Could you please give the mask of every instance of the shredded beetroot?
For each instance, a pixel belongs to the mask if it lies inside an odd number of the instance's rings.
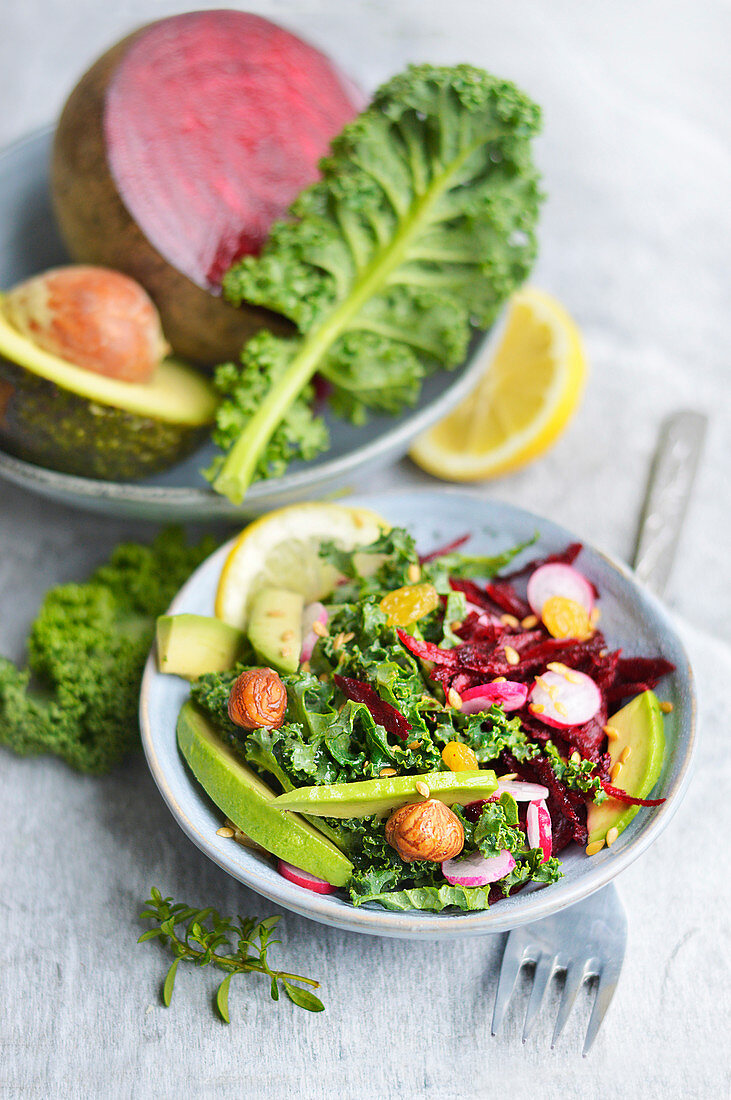
[[[505,580],[496,580],[486,585],[486,592],[502,611],[521,619],[530,614],[530,607],[526,601],[519,597],[512,584]]]
[[[603,781],[602,786],[607,795],[621,802],[633,805],[649,807],[663,804],[666,800],[665,798],[657,799],[638,798],[630,795],[621,789],[614,786],[610,783]]]
[[[469,533],[455,539],[444,546],[425,555],[420,555],[419,560],[421,564],[425,564],[454,552],[470,540],[471,536]]]
[[[432,643],[417,639],[400,629],[396,630],[402,644],[413,654],[419,658],[439,664],[445,664],[455,668],[458,662],[457,653],[459,649],[444,650]]]
[[[392,705],[382,700],[375,690],[365,683],[353,678],[342,676],[336,673],[333,678],[337,686],[347,698],[366,706],[375,722],[403,740],[407,738],[411,726],[407,719]]]
[[[533,572],[540,567],[547,564],[553,564],[558,563],[572,565],[580,553],[583,547],[582,544],[577,542],[568,545],[564,551],[541,558],[532,560],[521,567],[517,570],[503,575],[502,579],[511,581],[517,579],[522,578]]]

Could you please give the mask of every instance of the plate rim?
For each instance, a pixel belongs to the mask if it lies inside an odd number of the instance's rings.
[[[227,873],[265,898],[311,920],[350,931],[401,938],[418,938],[438,940],[506,932],[564,910],[606,886],[640,856],[657,839],[677,811],[692,777],[698,742],[697,716],[698,712],[695,680],[686,648],[662,602],[639,581],[628,566],[583,539],[583,546],[593,552],[646,601],[684,659],[676,673],[688,695],[687,742],[678,774],[662,805],[627,846],[609,854],[609,859],[590,869],[558,897],[547,888],[522,893],[529,902],[522,913],[506,912],[502,916],[497,906],[478,912],[440,915],[418,911],[399,912],[353,907],[332,911],[324,897],[311,892],[303,899],[302,889],[284,879],[273,889],[257,873],[256,861],[250,871],[233,868],[209,837],[203,835],[187,815],[170,788],[156,752],[149,714],[151,686],[158,674],[153,646],[146,663],[140,694],[140,725],[144,752],[154,781],[179,826],[200,850]],[[562,525],[529,510],[481,496],[472,491],[449,487],[425,488],[408,491],[409,497],[435,495],[456,497],[487,509],[492,505],[538,524],[547,524],[570,541],[575,536]],[[171,603],[168,613],[173,613],[195,584],[198,571],[218,556],[223,558],[234,540],[228,540],[196,569]],[[405,491],[396,489],[370,494],[352,494],[343,503],[375,507],[378,500],[404,496]],[[424,917],[440,919],[425,924]]]
[[[472,330],[470,347],[465,360],[451,371],[444,371],[448,383],[437,397],[422,408],[406,408],[394,417],[393,424],[373,439],[337,457],[326,459],[317,465],[253,483],[239,506],[204,486],[171,486],[88,478],[44,467],[15,456],[0,448],[0,475],[22,487],[49,495],[63,494],[64,501],[80,505],[107,503],[143,508],[170,509],[171,515],[179,509],[200,510],[202,516],[209,519],[245,517],[248,510],[276,505],[280,498],[327,489],[332,483],[372,464],[398,454],[405,455],[412,440],[456,407],[473,389],[482,371],[483,363],[500,341],[505,325],[508,307],[505,302],[489,330]],[[0,150],[0,164],[23,148],[47,139],[54,134],[54,124],[46,124],[18,137]]]

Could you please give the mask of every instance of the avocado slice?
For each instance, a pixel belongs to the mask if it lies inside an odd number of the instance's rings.
[[[158,616],[156,627],[158,669],[163,673],[175,674],[190,679],[194,679],[206,673],[225,671],[232,668],[246,643],[246,636],[243,632],[213,617],[190,614]]]
[[[353,871],[353,865],[341,851],[320,832],[297,815],[282,813],[276,806],[273,792],[221,739],[202,711],[188,700],[181,710],[177,724],[178,745],[191,770],[213,801],[229,819],[251,839],[274,855],[336,886],[345,886]]]
[[[0,446],[10,453],[31,462],[60,471],[90,477],[117,480],[136,479],[164,469],[191,452],[204,439],[215,412],[217,401],[212,385],[204,376],[176,359],[163,359],[149,383],[132,383],[109,378],[84,369],[43,350],[12,327],[3,315],[3,299],[0,295]]]
[[[276,798],[274,805],[282,809],[305,812],[309,815],[339,818],[360,818],[376,814],[385,815],[405,804],[433,796],[448,805],[458,804],[465,805],[477,800],[489,798],[497,788],[495,773],[490,770],[464,770],[457,772],[434,772],[417,775],[382,778],[360,782],[301,788],[295,789]],[[417,789],[417,785],[428,788],[428,796]]]
[[[274,587],[264,587],[255,593],[251,602],[247,630],[249,639],[260,660],[265,664],[283,673],[294,673],[298,670],[302,641],[301,632],[304,601],[302,594]]]
[[[616,784],[631,795],[642,798],[647,796],[659,778],[662,767],[665,749],[663,717],[658,700],[654,692],[648,690],[637,696],[612,717],[608,719],[607,725],[617,731],[618,737],[609,743],[610,769],[619,761],[622,755],[628,749]],[[604,803],[589,805],[587,815],[588,843],[605,839],[607,831],[613,827],[622,832],[638,812],[639,806],[628,805],[608,796]]]

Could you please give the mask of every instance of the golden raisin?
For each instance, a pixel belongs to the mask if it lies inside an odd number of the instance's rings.
[[[442,750],[442,759],[446,767],[453,772],[478,769],[479,763],[475,754],[469,746],[457,741],[449,741]]]
[[[388,625],[404,627],[417,621],[437,608],[439,604],[439,596],[433,585],[426,583],[404,586],[389,593],[380,601],[380,608],[388,617]]]
[[[584,607],[576,601],[562,596],[553,596],[548,599],[542,609],[542,619],[547,631],[556,639],[574,638],[580,640],[585,640],[592,636],[593,631],[589,616]]]
[[[278,674],[269,667],[246,670],[239,675],[232,686],[228,702],[228,714],[234,724],[245,729],[267,728],[276,729],[282,725],[287,705],[286,689]]]

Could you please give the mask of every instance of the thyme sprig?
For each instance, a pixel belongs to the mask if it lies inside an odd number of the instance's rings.
[[[162,998],[166,1007],[170,1005],[178,967],[181,960],[190,961],[200,967],[211,965],[227,973],[216,993],[216,1007],[226,1025],[230,1022],[228,1000],[230,981],[235,974],[260,973],[269,977],[271,998],[277,1002],[280,995],[280,985],[287,997],[297,1006],[312,1012],[323,1011],[324,1005],[314,993],[295,982],[319,989],[319,982],[301,975],[271,969],[268,960],[269,947],[282,942],[273,936],[273,930],[280,919],[279,914],[261,920],[238,915],[238,923],[222,916],[213,908],[197,909],[184,903],[174,903],[171,897],[163,898],[158,888],[152,888],[150,897],[139,919],[155,921],[157,925],[142,934],[137,942],[158,938],[176,955],[162,985]]]

